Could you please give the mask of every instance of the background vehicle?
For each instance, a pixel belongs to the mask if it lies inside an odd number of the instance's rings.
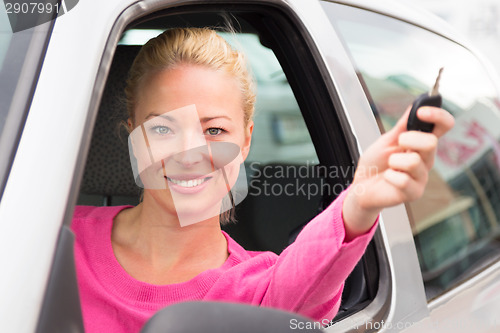
[[[133,184],[126,148],[126,139],[110,135],[123,116],[120,96],[126,71],[143,40],[136,40],[138,34],[148,37],[157,30],[175,26],[222,26],[229,21],[238,28],[235,44],[247,49],[259,87],[254,140],[248,161],[249,195],[237,212],[241,222],[227,229],[233,237],[247,248],[280,252],[295,232],[340,192],[350,181],[358,155],[392,124],[417,95],[430,89],[440,66],[446,67],[441,86],[445,106],[457,119],[457,127],[443,139],[425,197],[416,203],[384,210],[378,233],[346,285],[342,309],[327,332],[362,331],[495,332],[500,328],[496,309],[500,308],[499,218],[500,214],[500,109],[498,85],[478,56],[434,17],[402,6],[396,2],[287,0],[251,1],[79,1],[72,9],[53,21],[12,34],[4,11],[0,12],[2,35],[0,86],[2,91],[0,163],[0,262],[4,273],[0,279],[0,332],[81,332],[81,316],[72,257],[72,236],[69,226],[75,203],[114,204],[137,202],[138,190]],[[292,193],[278,192],[290,183]],[[122,142],[124,150],[114,148]]]

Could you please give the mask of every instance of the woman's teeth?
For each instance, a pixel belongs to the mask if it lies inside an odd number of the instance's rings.
[[[193,187],[201,185],[201,184],[207,180],[208,180],[208,176],[207,178],[202,178],[190,180],[178,180],[167,177],[169,181],[170,181],[175,184],[184,187]]]

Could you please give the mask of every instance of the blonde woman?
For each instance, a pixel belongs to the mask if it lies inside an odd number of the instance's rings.
[[[138,163],[135,167],[145,189],[142,202],[138,206],[100,207],[77,207],[72,226],[76,234],[76,265],[86,332],[138,332],[146,321],[159,309],[178,302],[193,300],[215,300],[273,307],[298,313],[317,320],[332,319],[339,308],[344,281],[362,255],[376,228],[378,215],[383,208],[418,198],[422,195],[435,154],[437,139],[453,126],[453,119],[449,113],[437,108],[420,108],[419,119],[436,124],[433,133],[406,132],[406,113],[392,130],[382,136],[367,150],[358,163],[358,170],[379,170],[372,174],[357,172],[351,186],[304,228],[295,242],[278,256],[269,252],[250,252],[245,250],[220,229],[222,202],[235,183],[240,164],[248,155],[253,127],[252,117],[255,101],[254,88],[242,54],[234,50],[211,29],[186,29],[171,29],[152,39],[142,48],[131,69],[126,90],[129,116],[128,123],[131,134],[131,154]]]

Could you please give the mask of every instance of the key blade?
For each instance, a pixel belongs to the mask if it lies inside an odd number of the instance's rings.
[[[439,84],[444,67],[441,67],[439,70],[439,72],[434,85],[429,95],[431,96],[435,96],[439,94]]]

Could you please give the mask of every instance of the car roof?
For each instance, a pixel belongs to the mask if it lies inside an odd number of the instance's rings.
[[[460,44],[468,44],[468,40],[461,34],[445,21],[436,15],[429,11],[412,3],[408,0],[324,0],[328,2],[343,4],[375,12],[404,21],[431,31]],[[150,28],[153,29],[160,26],[164,27],[173,24],[176,26],[182,26],[183,22],[172,22],[170,18],[166,23],[162,17],[154,19],[142,20],[138,27],[144,29]],[[213,22],[214,18],[200,13],[196,14],[194,13],[187,15],[199,26],[218,26]],[[253,30],[253,27],[242,26],[242,31],[248,31]]]

